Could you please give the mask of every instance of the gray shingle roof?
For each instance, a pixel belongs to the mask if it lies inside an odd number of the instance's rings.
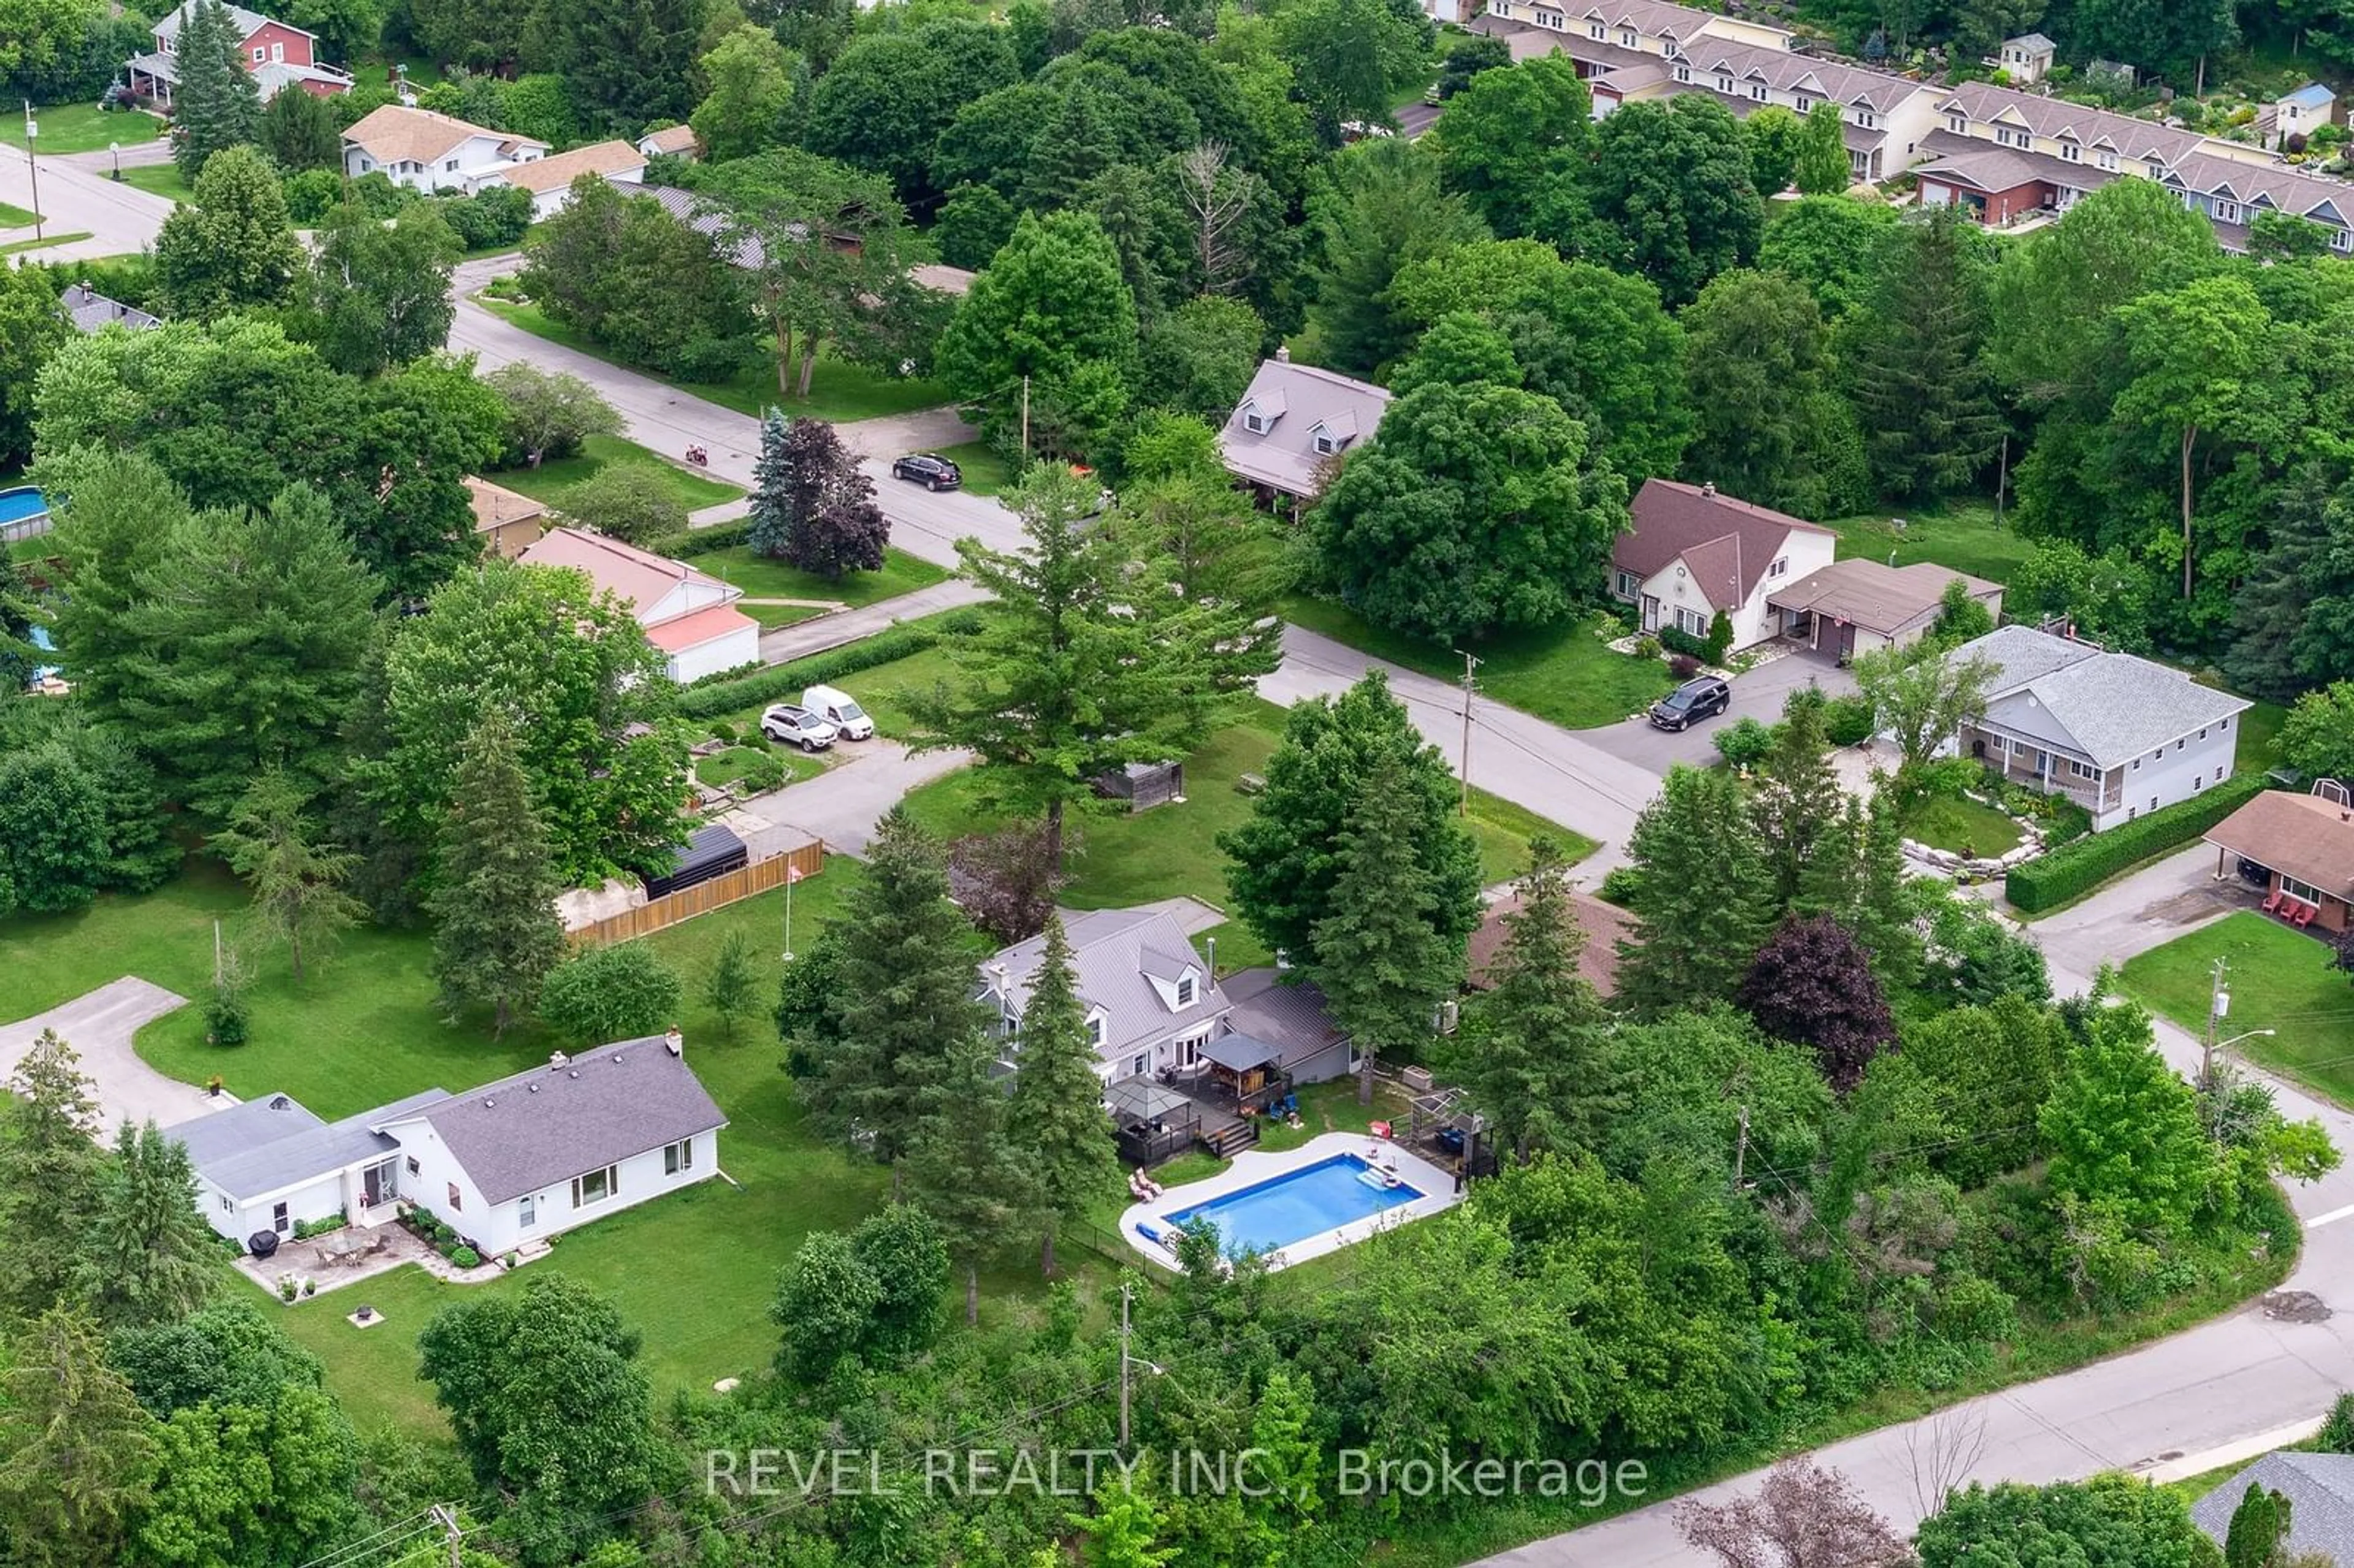
[[[153,29],[154,35],[165,39],[175,38],[193,14],[198,0],[184,0],[183,4],[159,19]],[[234,5],[225,5],[225,9],[240,41],[274,19]],[[290,24],[280,23],[293,31],[304,32]]]
[[[724,1125],[727,1119],[682,1056],[671,1054],[663,1037],[655,1036],[600,1046],[558,1065],[535,1068],[428,1106],[420,1113],[493,1205]]]
[[[1767,591],[1767,605],[1846,620],[1882,635],[1893,635],[1927,622],[1941,611],[1943,595],[1949,583],[1959,581],[1974,599],[1999,594],[1999,585],[1928,562],[1916,562],[1898,568],[1871,558],[1854,557],[1822,568],[1784,588]]]
[[[1951,659],[1984,656],[2000,669],[1988,692],[1988,716],[2000,723],[2003,707],[2018,703],[2044,709],[2095,765],[2110,768],[2253,706],[2248,700],[2195,683],[2179,671],[2132,655],[2104,651],[2027,627],[2003,627],[1953,652]]]
[[[2284,1495],[2291,1501],[2291,1528],[2286,1545],[2292,1552],[2321,1552],[2341,1563],[2354,1563],[2354,1457],[2284,1451],[2268,1455],[2206,1494],[2192,1507],[2192,1520],[2202,1531],[2220,1545],[2225,1541],[2231,1518],[2252,1483]]]
[[[1083,1001],[1106,1012],[1103,1054],[1111,1058],[1226,1012],[1230,1004],[1175,920],[1161,909],[1110,909],[1086,912],[1066,919],[1066,937],[1072,948],[1077,991]],[[1043,935],[1001,950],[981,976],[981,994],[987,997],[996,985],[995,967],[1003,966],[1007,1010],[1018,1017],[1029,1000],[1032,980],[1044,958]],[[1183,969],[1177,957],[1185,955],[1200,977],[1193,1005],[1172,1011],[1149,977],[1156,972],[1172,980]]]
[[[444,1091],[435,1089],[328,1124],[288,1097],[275,1094],[172,1129],[189,1147],[191,1161],[200,1174],[232,1197],[248,1201],[303,1184],[398,1149],[397,1141],[372,1129],[397,1117],[447,1098]]]
[[[1263,360],[1244,396],[1218,436],[1224,465],[1238,476],[1294,496],[1313,497],[1319,491],[1324,468],[1340,455],[1316,451],[1313,434],[1322,425],[1348,443],[1376,433],[1392,395],[1387,390],[1328,370],[1279,359]],[[1246,410],[1274,414],[1273,427],[1263,432],[1253,431],[1243,423]]]

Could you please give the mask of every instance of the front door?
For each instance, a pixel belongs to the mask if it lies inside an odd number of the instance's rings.
[[[536,1201],[535,1195],[525,1195],[519,1201],[518,1225],[525,1229],[535,1227],[536,1214]]]
[[[1658,631],[1660,622],[1660,601],[1654,596],[1645,595],[1641,600],[1641,627],[1646,631]]]
[[[362,1204],[372,1209],[395,1199],[398,1194],[396,1160],[387,1160],[365,1169],[362,1178]]]

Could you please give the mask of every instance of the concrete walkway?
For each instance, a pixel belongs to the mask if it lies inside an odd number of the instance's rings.
[[[165,1076],[137,1057],[133,1042],[138,1028],[186,1004],[185,999],[137,977],[125,977],[35,1017],[0,1027],[0,1077],[13,1075],[21,1060],[45,1030],[53,1030],[80,1054],[82,1072],[93,1081],[101,1112],[101,1136],[109,1138],[122,1120],[169,1127],[221,1107],[200,1088]]]
[[[776,664],[859,641],[904,621],[986,601],[988,594],[970,582],[954,578],[864,607],[799,621],[764,632],[758,642],[762,662]]]

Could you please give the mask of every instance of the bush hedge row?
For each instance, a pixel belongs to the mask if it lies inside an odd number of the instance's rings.
[[[845,675],[927,651],[937,644],[949,628],[928,625],[897,627],[867,639],[745,675],[693,686],[680,694],[677,712],[687,718],[705,718],[767,703],[788,700],[809,685],[830,683]]]
[[[718,551],[748,543],[750,524],[748,519],[705,528],[698,528],[662,540],[656,552],[675,558],[692,557]]]
[[[2234,777],[2189,800],[2137,818],[2105,832],[2091,833],[2011,868],[2006,879],[2006,897],[2018,909],[2031,914],[2044,911],[2084,893],[2128,866],[2191,842],[2268,787],[2264,774],[2253,772]]]

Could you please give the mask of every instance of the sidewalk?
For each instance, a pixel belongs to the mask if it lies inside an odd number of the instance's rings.
[[[988,594],[969,582],[954,578],[861,608],[802,620],[763,633],[759,644],[762,662],[778,664],[850,643],[888,630],[896,623],[986,601]]]

